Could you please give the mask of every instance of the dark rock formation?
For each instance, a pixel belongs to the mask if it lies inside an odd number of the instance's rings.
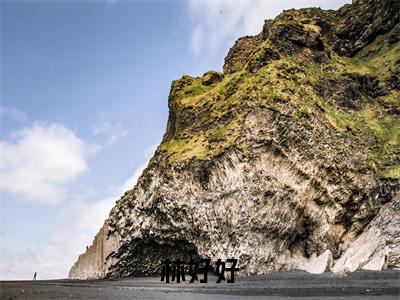
[[[223,77],[223,74],[220,73],[215,71],[209,71],[205,73],[202,78],[202,84],[206,86],[217,83],[221,81]]]
[[[224,73],[227,74],[234,73],[241,70],[247,62],[248,57],[252,54],[255,48],[259,45],[262,40],[257,36],[247,36],[241,38],[236,41],[234,46],[230,49],[225,59],[224,69]]]
[[[113,209],[93,243],[70,270],[70,278],[92,278],[152,274],[159,272],[158,263],[164,257],[185,259],[198,257],[222,258],[237,257],[243,274],[256,274],[301,268],[316,272],[327,270],[336,259],[334,270],[345,272],[364,267],[399,267],[398,237],[399,221],[392,222],[393,214],[398,214],[398,205],[394,198],[400,187],[400,96],[398,77],[400,54],[398,1],[375,1],[363,0],[345,6],[338,11],[315,9],[287,10],[273,20],[266,21],[260,35],[238,39],[225,58],[224,73],[208,72],[201,77],[185,76],[173,82],[168,100],[170,113],[165,135],[154,156],[134,188],[124,194]],[[351,257],[352,249],[361,245],[356,241],[372,229],[374,234],[385,238],[363,260],[349,266],[340,259],[343,255]],[[380,224],[388,224],[390,232],[383,230]],[[391,253],[386,246],[391,243],[395,245]]]
[[[355,0],[352,5],[346,5],[339,10],[339,19],[336,27],[335,28],[335,34],[339,39],[335,45],[335,49],[340,54],[352,56],[364,47],[374,41],[377,36],[389,32],[393,27],[399,23],[400,19],[400,1],[394,0]]]

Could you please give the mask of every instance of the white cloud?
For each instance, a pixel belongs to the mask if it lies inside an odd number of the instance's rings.
[[[91,148],[72,131],[60,124],[35,124],[12,133],[10,139],[0,141],[0,190],[8,193],[14,198],[18,200],[30,202],[53,203],[60,201],[64,196],[64,190],[67,184],[74,180],[76,177],[88,169],[85,158],[86,154],[85,150]]]
[[[136,169],[133,175],[126,180],[123,184],[119,186],[116,190],[117,193],[121,194],[133,188],[146,167],[147,167],[149,159],[152,157],[157,147],[157,145],[153,145],[144,149],[144,154],[146,161],[138,167]]]
[[[118,122],[113,122],[111,121],[106,119],[104,115],[103,116],[102,114],[100,123],[93,126],[92,131],[94,135],[98,136],[103,138],[104,140],[102,144],[102,147],[106,147],[111,145],[128,135],[129,131],[124,127],[122,123]]]
[[[26,249],[16,252],[9,251],[5,246],[1,245],[0,248],[0,279],[15,280],[23,278],[28,279],[32,279],[34,271],[34,268],[32,267],[39,263],[39,261],[37,257],[30,249]]]
[[[226,48],[232,46],[234,41],[241,36],[258,34],[261,30],[265,19],[272,19],[285,9],[293,8],[312,7],[331,8],[336,9],[346,3],[351,3],[351,0],[282,0],[278,1],[274,0],[239,0],[235,1],[223,0],[190,0],[189,5],[189,11],[193,24],[191,40],[191,48],[196,56],[212,53],[216,51],[222,51],[226,52]]]
[[[63,211],[59,212],[59,219],[73,220],[73,222],[69,222],[68,227],[56,231],[45,245],[35,252],[29,249],[22,249],[15,253],[9,250],[6,246],[0,247],[0,280],[24,280],[31,279],[34,272],[38,272],[38,279],[45,279],[66,278],[70,269],[78,257],[85,249],[85,245],[90,245],[94,237],[104,222],[120,194],[116,194],[112,196],[95,202],[87,202],[80,200],[70,201]]]
[[[23,112],[11,107],[0,107],[0,118],[4,118],[2,119],[8,118],[19,122],[24,123],[28,122],[28,118],[26,114]]]
[[[131,189],[133,189],[140,176],[147,165],[147,163],[140,165],[135,171],[133,175],[126,180],[121,186],[116,189],[119,193],[123,193]]]
[[[27,279],[31,279],[34,272],[38,272],[38,279],[43,279],[66,278],[71,267],[81,253],[85,251],[85,247],[91,244],[94,237],[104,222],[115,203],[121,196],[126,191],[133,188],[147,164],[147,161],[154,152],[155,146],[153,146],[145,149],[144,154],[146,162],[140,165],[130,177],[120,185],[112,190],[109,196],[101,200],[92,202],[84,200],[89,192],[84,191],[82,196],[76,195],[75,199],[65,203],[64,209],[59,212],[59,218],[65,220],[73,220],[73,222],[68,222],[69,226],[55,232],[50,242],[34,253],[31,249],[23,249],[15,253],[11,252],[4,246],[0,248],[0,280]],[[1,240],[2,238],[0,235],[0,244],[4,245]]]
[[[0,278],[5,280],[20,279],[31,279],[34,272],[38,272],[38,279],[63,278],[67,277],[70,268],[80,254],[85,250],[85,246],[90,244],[114,205],[116,200],[127,190],[133,188],[136,182],[146,165],[139,166],[132,176],[118,187],[111,189],[108,196],[98,201],[87,201],[96,195],[93,188],[88,186],[81,187],[80,192],[66,193],[68,187],[77,177],[88,169],[87,158],[127,135],[127,131],[121,123],[107,121],[103,115],[101,122],[92,128],[92,132],[99,140],[104,139],[100,144],[91,144],[81,139],[71,130],[60,124],[54,124],[36,123],[13,132],[5,139],[0,141],[0,191],[7,193],[14,199],[34,203],[56,203],[68,196],[68,200],[54,206],[58,215],[60,222],[67,222],[68,226],[58,229],[54,229],[54,233],[44,241],[44,245],[34,249],[28,247],[12,251],[4,234],[0,234]],[[2,108],[0,112],[2,117],[10,117],[22,119],[25,114],[14,109]],[[144,155],[147,161],[154,148],[146,148]]]

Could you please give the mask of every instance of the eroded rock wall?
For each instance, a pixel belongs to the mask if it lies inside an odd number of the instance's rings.
[[[111,212],[93,243],[70,270],[69,278],[97,278],[155,274],[159,272],[161,259],[208,257],[213,259],[237,257],[243,274],[259,274],[282,270],[305,269],[316,273],[334,268],[335,272],[347,272],[360,268],[397,267],[399,258],[399,222],[392,214],[398,210],[398,201],[393,199],[400,189],[400,98],[396,78],[400,60],[397,2],[363,0],[344,7],[338,11],[326,11],[319,9],[288,10],[273,20],[267,20],[260,35],[240,39],[229,52],[225,60],[224,73],[208,72],[202,77],[185,76],[173,82],[168,100],[170,113],[166,132],[162,142],[134,188],[123,195]],[[360,251],[361,241],[369,241],[363,260],[353,263],[353,256]],[[354,20],[354,30],[346,31],[344,25]],[[381,15],[387,16],[388,22],[382,22]]]

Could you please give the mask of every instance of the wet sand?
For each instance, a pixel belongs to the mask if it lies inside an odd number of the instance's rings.
[[[12,299],[251,299],[286,299],[290,298],[307,299],[399,299],[400,291],[400,271],[389,270],[380,272],[360,271],[346,277],[338,277],[328,273],[314,275],[303,272],[286,272],[254,277],[238,277],[234,284],[224,283],[217,284],[214,277],[209,277],[209,283],[205,284],[182,282],[178,284],[161,282],[159,277],[138,277],[115,280],[101,280],[83,281],[73,280],[19,281],[0,281],[0,296],[1,300]]]

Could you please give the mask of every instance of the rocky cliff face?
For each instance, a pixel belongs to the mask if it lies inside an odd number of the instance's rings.
[[[209,71],[201,77],[185,76],[173,82],[168,100],[170,113],[166,132],[162,142],[135,187],[119,199],[92,244],[71,269],[69,278],[99,278],[160,273],[160,259],[167,257],[186,259],[197,256],[224,259],[232,256],[238,259],[243,274],[254,274],[302,268],[315,269],[311,263],[325,261],[327,267],[336,261],[333,271],[346,272],[367,266],[400,267],[399,246],[399,202],[395,198],[400,185],[400,1],[359,0],[336,11],[316,9],[287,10],[273,20],[267,20],[260,35],[238,39],[225,58],[224,73]],[[356,262],[350,258],[372,240],[371,236],[379,240]]]

